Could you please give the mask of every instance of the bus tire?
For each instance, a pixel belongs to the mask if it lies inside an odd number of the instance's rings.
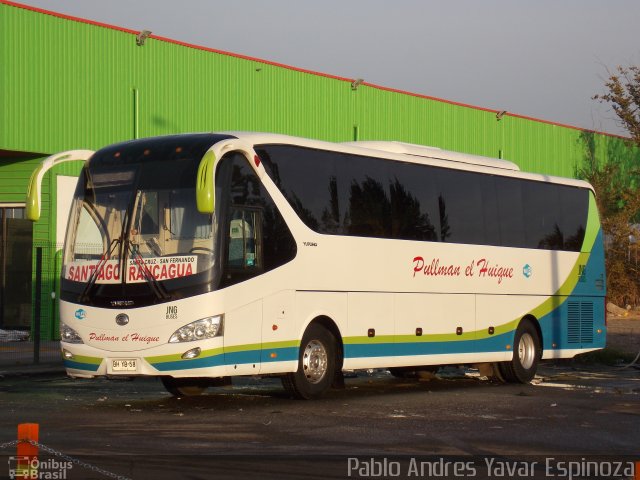
[[[300,346],[297,372],[289,373],[282,377],[283,386],[293,396],[300,399],[316,399],[323,395],[331,386],[336,375],[336,340],[332,333],[319,324],[311,324],[304,335]]]
[[[538,332],[534,325],[528,319],[520,323],[515,333],[513,352],[513,359],[509,362],[502,362],[498,364],[499,372],[507,383],[528,383],[534,378],[541,355],[541,344]]]
[[[161,381],[166,390],[174,396],[177,397],[183,397],[198,396],[202,394],[209,385],[207,379],[193,378],[177,378],[166,376],[161,377]]]
[[[500,383],[506,383],[506,380],[501,370],[501,363],[503,362],[496,362],[492,364],[493,372],[492,378],[497,382]]]

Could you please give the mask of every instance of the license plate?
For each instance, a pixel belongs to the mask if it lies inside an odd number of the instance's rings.
[[[137,359],[112,359],[112,371],[116,372],[129,371],[137,371]]]

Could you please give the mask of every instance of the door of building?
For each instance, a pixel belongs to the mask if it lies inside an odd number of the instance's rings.
[[[32,222],[25,219],[25,207],[20,207],[0,205],[0,329],[29,329],[31,325],[32,287],[32,263],[33,229]]]

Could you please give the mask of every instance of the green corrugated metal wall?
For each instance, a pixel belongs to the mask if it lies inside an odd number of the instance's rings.
[[[498,122],[495,113],[364,85],[352,92],[350,82],[149,38],[144,46],[138,47],[132,33],[61,18],[1,3],[0,53],[2,61],[2,128],[0,132],[0,149],[51,153],[70,148],[97,148],[113,142],[133,138],[135,131],[140,136],[203,130],[246,130],[269,131],[337,141],[353,140],[355,126],[361,139],[392,139],[513,160],[526,170],[570,177],[584,156],[578,130],[508,115]],[[620,142],[617,138],[600,135],[605,142]]]
[[[32,172],[40,162],[40,158],[35,158],[19,156],[13,157],[0,157],[0,201],[7,203],[24,203],[27,182]]]
[[[96,149],[111,143],[133,138],[181,132],[239,130],[275,132],[334,141],[352,141],[357,133],[359,140],[396,140],[512,160],[524,170],[562,176],[573,176],[585,157],[586,146],[582,131],[507,114],[499,122],[494,112],[393,91],[364,84],[353,90],[348,80],[313,74],[250,59],[246,59],[151,38],[142,46],[136,46],[136,34],[59,17],[0,2],[0,150],[48,154],[68,149],[85,148]],[[0,157],[0,202],[23,202],[28,178],[38,160],[5,157]],[[55,175],[78,173],[79,165],[66,165],[52,172],[43,186],[43,219],[33,228],[35,241],[55,241]],[[638,152],[627,149],[618,137],[590,133],[599,160],[604,163],[614,157],[638,162]]]

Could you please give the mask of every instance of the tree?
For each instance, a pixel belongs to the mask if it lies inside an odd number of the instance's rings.
[[[586,147],[583,167],[577,171],[578,176],[590,182],[596,191],[602,226],[605,236],[608,297],[617,304],[638,303],[640,296],[640,270],[636,254],[638,245],[630,242],[632,235],[639,236],[633,225],[638,223],[640,212],[640,196],[638,192],[640,173],[638,158],[638,147],[640,147],[640,67],[636,66],[625,67],[619,66],[605,81],[606,93],[593,96],[594,99],[610,105],[618,118],[619,123],[631,136],[626,142],[626,156],[612,150],[618,142],[611,140],[608,145],[606,162],[598,159],[596,155],[596,140],[593,132],[582,132],[581,139]]]
[[[596,200],[601,219],[601,223],[605,236],[607,285],[609,299],[619,305],[636,304],[640,296],[640,270],[633,251],[637,246],[630,243],[630,235],[634,234],[633,223],[640,210],[640,198],[635,187],[635,181],[639,176],[638,168],[624,166],[620,156],[609,154],[608,162],[597,161],[595,133],[585,131],[580,135],[584,148],[584,158],[582,167],[577,170],[577,177],[585,179],[593,186],[596,192]]]
[[[631,137],[631,139],[635,145],[640,146],[640,66],[632,66],[628,67],[618,66],[614,74],[610,74],[605,84],[608,91],[607,93],[596,95],[593,98],[602,102],[610,104],[617,116],[622,126],[627,130]]]

